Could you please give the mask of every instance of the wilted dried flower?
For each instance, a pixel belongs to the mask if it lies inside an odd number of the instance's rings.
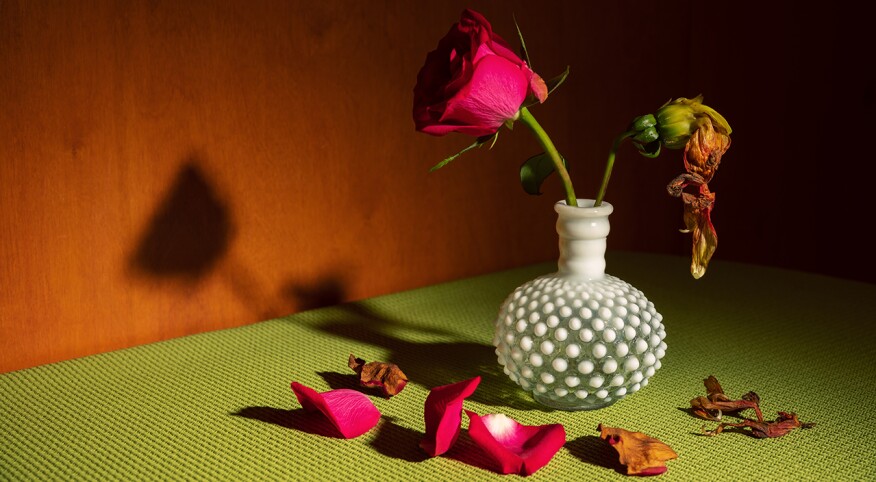
[[[369,387],[380,387],[385,396],[391,397],[402,391],[406,385],[408,380],[406,376],[397,365],[391,363],[379,362],[374,362],[366,363],[363,359],[357,358],[351,353],[347,364],[358,374],[361,385]]]
[[[736,413],[749,408],[756,412],[757,420],[744,419],[738,423],[723,422],[713,430],[708,430],[703,426],[703,432],[707,435],[713,436],[721,433],[727,428],[736,428],[756,438],[773,438],[785,435],[795,428],[809,428],[815,425],[814,423],[803,423],[799,421],[796,414],[787,412],[778,412],[778,418],[773,421],[765,421],[759,407],[760,397],[755,393],[751,391],[742,396],[740,400],[732,400],[724,394],[723,389],[714,376],[710,376],[703,381],[708,395],[695,398],[690,401],[694,414],[707,420],[720,421],[723,413],[730,412]]]
[[[710,376],[703,381],[708,395],[695,398],[690,401],[691,406],[695,414],[707,420],[720,421],[722,413],[733,412],[739,412],[749,408],[755,410],[759,422],[764,420],[759,407],[759,396],[754,392],[749,392],[744,395],[738,400],[732,400],[726,396],[720,384],[714,376]]]

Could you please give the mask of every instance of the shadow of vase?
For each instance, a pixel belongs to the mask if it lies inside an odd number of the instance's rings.
[[[348,315],[316,326],[318,330],[332,335],[383,348],[389,353],[387,360],[380,360],[398,365],[412,383],[416,383],[429,389],[478,376],[482,378],[479,389],[469,398],[485,405],[517,409],[550,411],[554,410],[537,403],[505,374],[498,363],[494,346],[468,341],[420,342],[404,339],[395,335],[393,331],[404,330],[410,332],[412,327],[408,324],[380,314],[371,308],[356,304],[347,304],[337,306]],[[428,330],[416,329],[423,333],[436,335],[442,338],[452,338],[454,334],[435,329]]]

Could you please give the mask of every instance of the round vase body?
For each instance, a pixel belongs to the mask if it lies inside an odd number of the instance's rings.
[[[614,209],[608,202],[593,208],[594,200],[580,199],[577,207],[570,207],[564,201],[556,204],[560,254],[557,272],[534,279],[515,289],[504,302],[495,323],[494,343],[499,362],[507,375],[543,405],[564,410],[587,410],[605,407],[647,385],[649,379],[660,367],[666,348],[663,318],[642,292],[621,279],[605,274],[604,255],[609,228],[608,217]]]

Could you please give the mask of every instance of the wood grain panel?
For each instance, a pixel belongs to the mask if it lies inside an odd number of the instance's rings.
[[[466,5],[481,11],[513,42],[512,10],[521,21],[536,70],[547,78],[572,64],[570,82],[533,111],[572,163],[572,176],[582,198],[594,192],[611,139],[635,116],[655,108],[671,96],[704,94],[738,126],[739,135],[718,179],[720,232],[730,232],[716,255],[857,277],[857,270],[835,271],[836,262],[810,266],[787,242],[809,228],[783,224],[780,234],[748,233],[750,198],[729,193],[735,185],[747,188],[769,138],[747,96],[758,80],[742,71],[753,57],[774,66],[736,26],[747,22],[763,32],[782,17],[780,10],[753,24],[742,10],[723,15],[687,1],[659,4],[559,2],[547,8],[520,1],[435,2],[176,2],[154,1],[42,2],[0,0],[0,341],[0,372],[206,331],[245,324],[302,310],[555,258],[554,201],[563,197],[557,183],[548,183],[545,196],[528,198],[517,185],[517,165],[539,150],[528,133],[506,131],[493,151],[482,149],[431,175],[427,167],[471,142],[461,135],[438,139],[414,132],[410,114],[413,84],[422,61]],[[686,254],[689,240],[677,233],[681,207],[662,188],[681,168],[679,153],[658,162],[641,159],[624,147],[608,197],[617,206],[610,247]],[[735,37],[749,50],[708,61],[714,49],[725,49]],[[853,86],[872,107],[872,79],[860,77]],[[805,68],[794,56],[779,70],[789,79]],[[778,167],[804,153],[767,151]],[[778,260],[751,247],[766,238],[767,250],[783,246]],[[797,105],[800,99],[784,97],[785,105]]]

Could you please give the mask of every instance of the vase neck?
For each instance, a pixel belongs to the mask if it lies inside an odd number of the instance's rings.
[[[613,205],[604,202],[598,207],[593,207],[594,200],[586,199],[578,199],[578,207],[568,206],[564,200],[555,204],[555,211],[559,214],[556,227],[559,238],[559,252],[558,271],[560,276],[580,280],[597,280],[603,278],[605,274],[605,262],[606,240],[610,228],[608,218],[613,210]]]

